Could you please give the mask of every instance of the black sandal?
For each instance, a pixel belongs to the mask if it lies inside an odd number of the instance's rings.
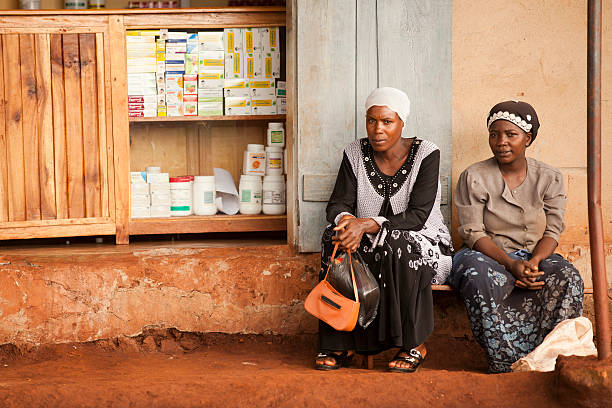
[[[318,370],[324,370],[328,371],[332,370],[336,370],[343,366],[348,366],[353,358],[354,354],[349,355],[347,350],[342,352],[343,353],[337,354],[330,352],[319,352],[316,357],[315,361],[315,368]],[[316,360],[322,359],[326,359],[328,358],[332,358],[336,361],[334,365],[329,365],[325,364],[325,360],[322,364],[317,364]]]
[[[396,361],[405,362],[411,365],[408,367],[389,367],[389,371],[396,372],[408,373],[412,373],[416,371],[419,367],[424,359],[422,355],[419,351],[415,349],[411,349],[410,351],[405,350],[401,350],[393,357],[392,361]],[[407,353],[407,356],[400,356],[401,353]]]

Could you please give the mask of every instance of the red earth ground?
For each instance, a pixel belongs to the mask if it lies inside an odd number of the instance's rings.
[[[10,345],[0,346],[0,407],[212,407],[263,406],[269,407],[523,407],[558,407],[554,373],[514,373],[499,375],[485,375],[486,363],[483,353],[473,341],[461,338],[437,336],[427,341],[428,355],[420,370],[413,374],[391,373],[384,370],[392,351],[376,356],[374,370],[351,367],[332,372],[317,371],[312,368],[316,342],[314,337],[292,338],[260,335],[238,336],[231,335],[182,333],[177,330],[149,329],[142,336],[85,343],[43,346],[27,350]]]

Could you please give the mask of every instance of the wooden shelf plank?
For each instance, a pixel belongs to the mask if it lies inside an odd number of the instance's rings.
[[[286,115],[282,114],[278,115],[246,115],[224,116],[184,116],[162,117],[129,117],[129,123],[148,122],[182,122],[215,121],[269,121],[273,120],[282,121],[286,121]]]
[[[182,233],[237,232],[260,231],[285,231],[287,228],[287,215],[214,215],[212,216],[195,216],[163,218],[153,218],[131,219],[129,230],[131,235],[167,234]]]

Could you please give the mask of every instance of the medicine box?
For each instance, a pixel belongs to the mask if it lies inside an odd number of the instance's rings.
[[[271,53],[263,53],[264,73],[263,77],[268,78],[280,78],[280,67],[281,69],[280,60],[280,52],[275,52]]]
[[[250,90],[250,85],[248,80],[243,78],[237,79],[226,79],[224,85],[224,91],[223,95],[227,97],[247,97],[251,95]]]
[[[284,81],[278,81],[277,79],[276,84],[276,96],[279,97],[286,97],[286,82]]]
[[[251,115],[251,103],[250,98],[240,97],[225,97],[225,115]]]
[[[245,69],[246,77],[252,79],[256,79],[263,78],[263,72],[264,68],[263,59],[263,54],[259,52],[255,53],[247,53],[245,57]]]
[[[185,74],[183,78],[184,88],[184,95],[197,95],[198,85],[198,75],[189,75]]]
[[[198,102],[198,116],[223,116],[223,102],[201,102],[203,103]]]
[[[251,107],[253,115],[273,115],[277,113],[276,102],[276,96],[267,96],[261,97],[251,97]]]
[[[261,35],[262,51],[267,53],[272,52],[280,52],[280,48],[279,27],[268,27],[260,29]]]
[[[253,80],[249,81],[250,93],[252,97],[265,96],[276,96],[275,87],[275,79],[263,79],[261,80]]]
[[[183,75],[181,74],[173,74],[167,73],[166,76],[166,93],[173,91],[181,90],[182,91],[184,86],[183,81]]]
[[[183,111],[183,106],[182,102],[179,104],[167,104],[167,116],[173,116],[171,117],[180,116],[184,116]]]
[[[198,32],[199,51],[224,51],[224,31],[208,31],[206,32]]]
[[[183,111],[185,116],[197,116],[198,108],[198,96],[196,95],[185,95],[183,98]]]
[[[282,97],[277,97],[277,105],[276,103],[277,109],[277,114],[285,114],[287,113],[286,98]]]
[[[183,90],[178,90],[180,91],[168,91],[166,94],[166,102],[168,105],[181,104],[183,103],[183,99],[184,95]]]
[[[225,78],[244,78],[244,62],[243,53],[238,52],[236,53],[225,53]]]
[[[199,54],[199,67],[200,71],[224,71],[224,62],[225,55],[223,51],[201,51]]]
[[[199,70],[198,63],[199,65],[198,54],[185,54],[185,75],[190,75],[195,74],[197,75]]]
[[[147,175],[147,182],[150,184],[158,184],[169,183],[169,173],[150,173],[148,174]]]
[[[251,53],[262,52],[261,33],[260,28],[243,28],[243,51],[247,54]]]
[[[147,177],[146,172],[142,171],[144,172],[130,172],[131,179],[131,183],[134,184],[140,184],[145,183],[145,185],[147,181]]]
[[[225,28],[224,31],[224,49],[226,53],[243,53],[243,29],[239,28]]]

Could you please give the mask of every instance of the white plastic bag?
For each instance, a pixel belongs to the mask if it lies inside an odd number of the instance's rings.
[[[513,371],[540,371],[545,372],[554,370],[556,361],[558,355],[573,355],[580,356],[597,355],[597,350],[593,342],[593,332],[592,325],[589,319],[585,317],[579,317],[560,322],[545,338],[541,344],[530,353],[517,361],[511,367]]]

